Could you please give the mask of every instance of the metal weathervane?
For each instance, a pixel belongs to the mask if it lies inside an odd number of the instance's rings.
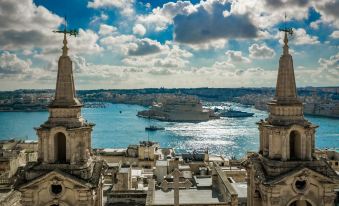
[[[67,21],[66,16],[64,19],[65,23],[64,30],[56,30],[52,32],[57,33],[63,33],[64,35],[69,34],[71,37],[72,35],[76,37],[79,33],[77,29],[73,29],[67,30]]]
[[[284,26],[285,24],[284,28],[279,28],[279,32],[280,31],[284,32],[284,41],[283,52],[286,56],[289,52],[288,51],[289,46],[288,48],[288,39],[287,34],[291,35],[292,37],[293,33],[293,29],[291,28],[286,27],[286,19],[287,17],[285,12],[285,19]]]
[[[293,35],[293,29],[291,28],[287,28],[286,25],[286,20],[287,16],[285,12],[285,17],[284,26],[285,24],[284,28],[279,28],[279,32],[280,31],[287,33],[291,35]]]
[[[60,33],[64,34],[64,38],[63,43],[64,45],[62,49],[63,51],[63,56],[67,56],[67,52],[68,50],[67,45],[67,41],[66,36],[68,33],[71,37],[72,35],[76,37],[76,36],[80,34],[79,33],[77,29],[73,29],[67,30],[67,23],[66,16],[64,19],[65,23],[64,30],[55,30],[52,32],[56,33]]]

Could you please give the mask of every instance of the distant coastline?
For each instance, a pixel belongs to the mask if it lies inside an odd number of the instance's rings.
[[[273,98],[275,91],[273,88],[186,88],[180,89],[152,88],[146,89],[126,89],[122,90],[118,89],[104,90],[80,90],[77,94],[78,98],[85,103],[85,107],[102,107],[106,103],[117,103],[147,106],[151,106],[157,100],[166,96],[179,95],[183,95],[194,96],[205,102],[233,102],[255,107],[257,109],[267,111],[267,103]],[[324,117],[339,118],[339,87],[306,87],[297,89],[299,97],[304,103],[304,113],[307,115],[312,115]],[[0,92],[0,112],[40,112],[47,111],[48,105],[53,98],[53,94],[54,90],[17,90],[13,91]]]

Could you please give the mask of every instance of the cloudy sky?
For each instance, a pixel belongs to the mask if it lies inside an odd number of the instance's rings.
[[[51,31],[63,28],[63,16],[67,16],[68,28],[78,28],[80,35],[76,37],[69,37],[69,53],[72,58],[77,88],[82,89],[115,88],[175,87],[269,87],[275,85],[279,57],[282,52],[282,34],[277,29],[286,25],[294,28],[294,34],[290,40],[290,50],[294,59],[294,65],[298,86],[339,86],[339,0],[208,0],[204,1],[128,0],[0,0],[0,90],[39,88],[54,88],[57,69],[57,60],[61,54],[62,36]],[[284,24],[284,12],[287,12],[287,20]]]

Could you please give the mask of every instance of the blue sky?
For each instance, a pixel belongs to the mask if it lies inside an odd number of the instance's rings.
[[[5,90],[37,88],[54,88],[57,69],[57,61],[61,53],[62,36],[51,31],[63,28],[63,17],[67,15],[68,27],[79,29],[80,36],[68,38],[69,54],[72,59],[77,87],[79,89],[119,88],[172,87],[270,87],[275,85],[279,58],[282,51],[282,34],[277,30],[286,25],[294,29],[294,35],[290,37],[290,52],[293,56],[297,82],[297,86],[338,86],[339,78],[339,22],[338,17],[339,1],[335,0],[210,0],[203,1],[133,0],[28,0],[16,1],[2,0],[0,6],[0,89]],[[288,15],[285,23],[284,13]]]

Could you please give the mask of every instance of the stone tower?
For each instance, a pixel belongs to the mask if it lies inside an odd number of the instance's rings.
[[[98,160],[92,155],[91,142],[91,134],[94,124],[88,123],[82,118],[81,113],[82,104],[76,97],[72,67],[72,62],[68,54],[67,41],[66,37],[67,31],[64,29],[63,52],[58,61],[58,72],[55,95],[55,98],[49,106],[49,119],[37,129],[39,153],[38,154],[38,163],[32,165],[28,165],[23,171],[17,184],[18,190],[22,192],[22,205],[65,206],[77,205],[96,206],[101,205],[102,197],[102,174],[104,166],[104,162]]]
[[[247,160],[242,163],[247,168],[248,180],[248,206],[321,206],[319,205],[329,206],[334,204],[335,195],[334,188],[338,183],[338,176],[333,170],[325,161],[316,159],[314,155],[315,145],[315,134],[317,126],[312,124],[304,118],[303,111],[303,104],[298,98],[297,94],[292,57],[289,53],[287,30],[285,30],[284,40],[283,53],[279,61],[279,66],[275,97],[268,105],[269,111],[269,116],[266,120],[262,120],[258,123],[260,134],[260,145],[259,152],[249,155]]]

